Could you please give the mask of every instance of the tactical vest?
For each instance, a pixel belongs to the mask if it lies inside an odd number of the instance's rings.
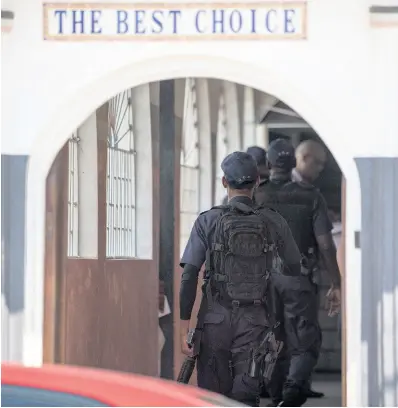
[[[316,201],[316,197],[314,193],[311,189],[307,189],[294,182],[281,183],[268,180],[258,186],[254,194],[254,200],[257,205],[271,208],[278,212],[287,222],[291,230],[293,236],[301,253],[307,256],[316,249],[316,242],[313,230],[313,214]]]
[[[231,205],[215,207],[223,210],[216,223],[213,239],[209,249],[206,261],[206,273],[210,278],[211,285],[221,296],[225,300],[243,304],[263,303],[267,288],[267,282],[271,269],[275,263],[275,258],[277,254],[277,244],[276,233],[272,231],[273,227],[260,212],[242,203],[235,203]]]

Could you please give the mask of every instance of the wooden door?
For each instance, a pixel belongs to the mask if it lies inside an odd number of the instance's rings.
[[[346,294],[345,288],[346,266],[346,256],[345,258],[346,244],[346,181],[343,175],[342,181],[342,185],[341,190],[342,190],[341,197],[342,207],[341,211],[342,227],[342,234],[341,238],[340,247],[338,250],[338,260],[340,271],[342,278],[342,316],[341,320],[342,326],[341,330],[342,352],[342,405],[347,407],[347,366],[346,343],[347,336],[346,335],[346,302],[345,298]]]
[[[108,126],[108,102],[96,111],[97,134],[98,200],[98,238],[98,257],[94,259],[86,259],[78,257],[67,257],[68,216],[67,212],[68,188],[68,144],[64,147],[56,159],[47,181],[46,248],[44,348],[45,361],[104,368],[156,376],[158,372],[158,290],[157,242],[154,238],[153,259],[110,259],[106,257],[107,221],[106,209]],[[143,350],[153,350],[153,352],[143,352]],[[159,204],[155,201],[154,208]]]

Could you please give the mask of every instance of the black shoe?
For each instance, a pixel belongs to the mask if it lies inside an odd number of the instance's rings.
[[[279,405],[282,401],[280,400],[275,400],[271,402],[266,405],[266,407],[278,407]]]
[[[311,389],[307,389],[309,390],[305,390],[304,393],[307,398],[323,398],[325,394],[324,393],[315,391]]]

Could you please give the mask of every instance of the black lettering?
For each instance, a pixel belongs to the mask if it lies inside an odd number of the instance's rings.
[[[217,33],[217,30],[216,25],[221,25],[221,29],[220,33],[224,33],[224,10],[214,10],[212,11],[213,17],[213,33]],[[217,11],[219,11],[221,16],[218,19],[217,16]]]
[[[100,10],[92,10],[91,13],[91,34],[101,34],[102,32],[102,31],[101,27],[96,27],[97,24],[99,24],[99,18],[101,17],[102,13],[102,11]]]
[[[202,29],[202,31],[199,26],[199,18],[202,13],[206,13],[206,11],[204,10],[199,10],[196,15],[195,19],[195,23],[196,31],[203,34],[205,30],[206,29]]]
[[[152,15],[152,19],[158,29],[159,30],[152,29],[152,32],[158,34],[160,34],[163,30],[163,23],[164,22],[158,19],[161,18],[163,20],[164,14],[165,13],[161,10],[155,10]],[[159,15],[159,17],[156,16]]]
[[[75,34],[76,34],[76,26],[79,25],[80,25],[80,34],[84,34],[84,10],[77,10],[79,11],[73,10],[72,13],[72,33]],[[80,19],[78,19],[77,14],[80,13]]]
[[[237,10],[236,9],[231,12],[229,22],[231,31],[235,32],[233,33],[237,33],[241,30],[243,22],[243,21],[241,13]]]
[[[127,21],[128,15],[126,11],[124,10],[118,10],[117,13],[117,33],[120,34],[126,34],[128,31],[128,26]],[[123,26],[123,31],[122,29]]]
[[[64,18],[66,17],[67,11],[65,10],[55,10],[54,13],[55,17],[58,17],[58,34],[63,34],[63,26]]]

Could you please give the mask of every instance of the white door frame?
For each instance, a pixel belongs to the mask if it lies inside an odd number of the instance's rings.
[[[62,104],[56,115],[48,119],[48,123],[34,143],[28,166],[27,197],[27,233],[25,283],[25,309],[23,362],[29,365],[42,365],[43,349],[44,260],[45,190],[46,176],[57,153],[72,132],[99,106],[115,94],[129,87],[133,87],[146,83],[170,78],[205,77],[217,78],[246,85],[275,96],[289,105],[307,121],[321,137],[335,157],[347,180],[347,237],[354,237],[354,230],[360,230],[361,206],[359,175],[352,155],[336,136],[344,131],[334,118],[339,115],[338,107],[332,116],[329,111],[322,109],[322,102],[308,98],[308,92],[300,87],[299,83],[292,83],[290,78],[256,64],[242,63],[239,59],[204,56],[182,56],[170,55],[156,59],[146,59],[120,69],[92,82],[78,94],[72,96]],[[360,251],[354,248],[354,239],[347,239],[347,262],[349,273],[346,279],[347,296],[347,354],[350,358],[347,362],[347,404],[361,406],[363,374],[361,331],[361,268]]]

